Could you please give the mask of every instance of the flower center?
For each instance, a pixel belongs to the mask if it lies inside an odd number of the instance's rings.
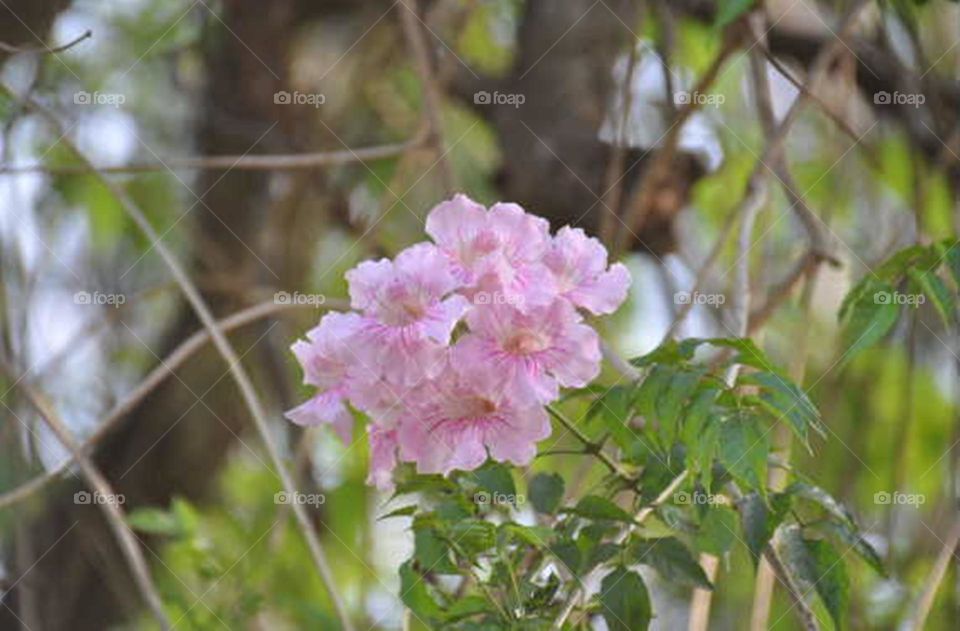
[[[504,345],[505,350],[513,354],[527,355],[545,350],[549,347],[549,340],[544,336],[532,331],[524,330],[515,334],[508,339]]]

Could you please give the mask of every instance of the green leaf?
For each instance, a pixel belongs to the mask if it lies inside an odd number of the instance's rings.
[[[580,500],[575,507],[565,509],[561,512],[568,512],[587,519],[598,520],[616,521],[620,522],[633,523],[634,517],[609,500],[600,496],[594,495],[587,495]]]
[[[737,515],[732,509],[717,505],[709,507],[701,524],[700,533],[696,540],[697,546],[700,551],[719,556],[725,554],[731,547],[737,538]]]
[[[765,487],[768,451],[768,438],[764,432],[753,417],[742,413],[722,421],[719,425],[719,444],[717,448],[717,458],[735,479],[743,483],[749,489],[757,489],[763,492]]]
[[[945,253],[943,256],[952,275],[956,285],[960,288],[960,241],[957,241],[945,244]]]
[[[652,618],[652,610],[648,592],[640,575],[622,566],[618,566],[602,580],[599,599],[602,614],[610,631],[639,631],[647,628]]]
[[[456,600],[446,611],[445,620],[448,622],[454,622],[475,615],[485,613],[494,613],[490,605],[486,599],[477,595],[467,595]]]
[[[558,474],[539,473],[531,481],[528,488],[531,502],[538,513],[553,514],[559,506],[564,494],[565,484],[563,477]]]
[[[420,508],[416,505],[409,505],[398,508],[378,518],[377,522],[380,521],[392,518],[406,516],[413,516]]]
[[[809,432],[811,428],[824,437],[825,430],[821,422],[819,411],[804,391],[785,377],[775,373],[766,371],[743,373],[737,383],[758,385],[760,389],[759,401],[777,420],[786,419],[794,433],[810,452]]]
[[[953,295],[944,283],[934,272],[910,269],[908,273],[911,279],[915,282],[926,297],[930,299],[944,323],[948,326],[952,323],[955,305]]]
[[[475,555],[490,549],[496,544],[496,527],[493,523],[478,519],[468,519],[455,522],[450,526],[451,545],[464,550],[471,555]]]
[[[739,510],[744,541],[755,564],[759,562],[765,548],[776,529],[781,523],[789,508],[789,496],[777,494],[771,496],[769,506],[757,491],[744,495],[739,504]]]
[[[884,338],[897,321],[900,311],[899,305],[893,303],[892,297],[895,292],[894,288],[888,284],[868,279],[863,295],[850,306],[843,336],[845,350],[842,361],[844,364],[848,363],[859,353]]]
[[[489,462],[472,473],[479,486],[492,494],[497,495],[516,497],[516,489],[510,469],[502,464],[494,462]]]
[[[174,513],[161,509],[148,507],[136,509],[130,512],[125,519],[132,529],[145,533],[155,535],[178,536],[186,533],[178,517]]]
[[[715,19],[715,27],[722,28],[732,23],[751,10],[757,0],[727,0],[719,3],[719,7]]]
[[[635,437],[635,433],[627,425],[634,415],[634,400],[638,391],[633,385],[612,387],[592,402],[587,414],[588,419],[599,415],[607,431],[609,431],[617,445],[623,449],[627,449]]]
[[[545,547],[557,534],[555,529],[542,526],[527,526],[510,522],[502,525],[501,528],[510,536],[527,544],[537,548]]]
[[[674,537],[665,537],[653,539],[639,539],[632,541],[627,551],[634,562],[654,567],[667,583],[707,589],[712,589],[712,585],[697,560],[682,542]]]
[[[842,558],[830,543],[824,540],[808,540],[803,541],[811,558],[811,562],[816,578],[815,587],[818,594],[823,601],[834,622],[836,629],[844,628],[843,619],[850,602],[850,584],[845,565]]]
[[[854,525],[855,521],[853,515],[838,501],[823,489],[817,486],[803,482],[798,481],[790,485],[785,491],[785,493],[796,496],[815,503],[823,508],[832,516],[850,525]]]
[[[830,521],[818,523],[813,529],[835,538],[841,547],[845,549],[851,549],[874,570],[881,576],[888,576],[880,556],[869,542],[852,526],[842,522]]]
[[[414,527],[414,551],[413,558],[424,571],[430,571],[445,574],[455,574],[457,571],[456,567],[449,558],[449,546],[435,529],[430,527]]]
[[[401,580],[400,589],[400,596],[403,603],[414,613],[419,617],[430,620],[442,618],[442,610],[430,593],[427,585],[419,574],[412,569],[410,560],[401,565],[399,571]]]

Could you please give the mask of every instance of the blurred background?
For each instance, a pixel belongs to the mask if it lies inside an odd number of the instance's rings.
[[[945,0],[873,2],[640,0],[221,0],[1,0],[0,5],[0,309],[0,401],[0,629],[153,628],[99,507],[75,495],[88,490],[62,444],[20,392],[21,382],[44,394],[122,500],[172,619],[185,629],[336,629],[333,611],[285,505],[274,500],[280,483],[223,359],[207,344],[171,366],[175,349],[203,328],[158,253],[158,240],[178,258],[218,319],[243,312],[228,333],[268,410],[274,437],[302,487],[324,497],[310,509],[345,600],[365,628],[399,629],[403,623],[396,570],[413,545],[404,519],[377,521],[393,504],[366,484],[367,445],[342,446],[326,428],[302,430],[280,416],[308,394],[288,346],[347,294],[342,274],[362,259],[390,255],[423,238],[423,219],[433,205],[459,190],[483,202],[514,201],[560,225],[573,224],[601,237],[634,274],[630,303],[603,323],[607,341],[630,358],[657,346],[680,311],[679,336],[733,336],[729,291],[744,253],[732,231],[757,168],[770,179],[749,245],[751,334],[781,366],[797,369],[830,430],[811,456],[796,450],[793,464],[849,505],[890,567],[888,577],[851,565],[853,629],[898,629],[957,517],[959,338],[926,303],[908,312],[881,345],[845,364],[836,313],[849,287],[898,249],[957,235],[960,214],[960,5]],[[743,629],[754,591],[754,571],[744,550],[724,557],[710,628]],[[954,629],[960,604],[958,573],[953,569],[937,595],[927,628]],[[100,178],[87,172],[75,148],[140,207],[160,239],[147,239]],[[686,597],[659,583],[655,628],[675,628],[685,617]],[[780,152],[768,153],[771,137],[798,98],[804,98]],[[796,628],[787,598],[776,595],[771,628]],[[582,463],[555,458],[535,464],[575,474]],[[843,43],[820,69],[816,66],[842,29]],[[139,393],[144,379],[158,368],[172,371]]]

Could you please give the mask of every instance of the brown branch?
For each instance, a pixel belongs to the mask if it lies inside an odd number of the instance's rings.
[[[5,86],[1,86],[5,92],[20,103],[40,113],[61,135],[61,142],[84,163],[98,180],[107,189],[150,242],[174,278],[198,319],[210,333],[214,346],[227,364],[229,373],[239,389],[243,400],[250,413],[256,430],[280,478],[284,491],[293,494],[296,488],[294,479],[276,444],[264,407],[249,375],[236,351],[218,326],[210,308],[178,259],[167,246],[140,208],[126,192],[103,174],[96,171],[86,157],[67,136],[56,116],[32,98],[22,99]],[[316,569],[332,602],[336,615],[345,631],[353,631],[353,626],[343,600],[337,590],[329,563],[313,523],[304,506],[295,502],[293,510],[299,528],[306,542]]]
[[[309,169],[392,158],[422,145],[427,137],[425,129],[419,131],[407,142],[354,149],[274,155],[236,155],[177,157],[161,159],[159,163],[139,163],[113,166],[101,165],[92,167],[100,173],[140,173],[181,169],[192,170],[215,170],[224,169],[245,171],[276,171]],[[64,175],[89,173],[90,168],[83,164],[58,166],[35,164],[22,166],[0,165],[0,174],[41,173]]]
[[[434,76],[430,54],[423,34],[422,21],[418,14],[418,4],[416,0],[398,0],[401,6],[400,15],[402,30],[413,55],[417,73],[420,79],[425,117],[429,125],[429,142],[434,146],[440,161],[441,180],[446,193],[452,193],[455,185],[452,166],[446,154],[443,141],[440,92]]]
[[[54,54],[65,51],[71,48],[92,36],[92,31],[88,29],[79,36],[65,44],[53,48],[44,46],[32,47],[20,47],[2,42],[0,42],[0,51],[12,54],[27,53],[31,53]]]
[[[168,355],[132,390],[103,417],[97,425],[97,429],[80,444],[80,453],[89,453],[124,418],[148,395],[177,369],[212,339],[208,330],[201,329],[183,341]],[[42,490],[66,471],[77,460],[71,456],[48,471],[35,477],[0,495],[0,510],[24,500]],[[231,331],[264,318],[297,308],[313,308],[306,305],[280,304],[269,301],[246,308],[218,321],[219,328],[223,331]],[[346,309],[349,305],[344,301],[331,301],[325,304],[325,308]]]
[[[106,501],[95,502],[103,512],[112,530],[142,596],[162,629],[166,631],[172,628],[164,612],[162,600],[150,575],[148,566],[135,536],[127,523],[118,497],[105,477],[95,466],[88,456],[83,453],[80,445],[75,439],[72,433],[41,394],[20,378],[15,385],[37,411],[62,444],[68,449],[78,464],[92,491]],[[3,371],[13,378],[15,374],[7,364],[2,363]]]
[[[945,575],[951,559],[954,555],[960,542],[960,519],[956,520],[950,530],[925,583],[923,591],[919,598],[908,628],[919,631],[923,629],[937,592]]]

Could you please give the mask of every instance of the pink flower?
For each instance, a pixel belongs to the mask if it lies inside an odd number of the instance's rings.
[[[583,387],[599,375],[601,356],[598,337],[594,329],[582,322],[582,318],[568,302],[557,299],[550,305],[524,313],[508,305],[496,305],[471,311],[467,318],[471,333],[466,334],[451,350],[451,364],[465,377],[520,403],[528,405],[544,404],[559,398],[558,387]]]
[[[550,243],[549,224],[545,219],[526,213],[520,206],[510,203],[497,203],[488,210],[464,195],[457,195],[451,200],[439,204],[429,214],[426,221],[426,231],[435,240],[439,247],[454,263],[455,273],[471,291],[466,292],[471,298],[479,291],[503,296],[502,300],[522,307],[548,303],[554,296],[552,278],[541,261]]]
[[[595,314],[608,314],[614,312],[626,299],[631,280],[627,267],[618,263],[607,269],[607,250],[597,239],[587,236],[582,229],[565,226],[558,231],[544,259],[546,266],[552,271],[559,293],[570,302]]]
[[[352,435],[353,417],[345,403],[350,387],[350,373],[354,370],[355,362],[349,347],[361,326],[361,319],[357,314],[332,312],[324,316],[317,327],[307,333],[308,341],[298,340],[292,345],[291,349],[304,371],[304,383],[317,387],[321,392],[303,404],[285,413],[286,417],[295,423],[303,425],[331,424],[344,443],[349,443]]]
[[[454,327],[469,307],[469,302],[459,294],[450,294],[461,285],[453,276],[449,262],[433,244],[422,243],[410,247],[401,252],[394,261],[384,260],[362,263],[346,274],[350,289],[351,306],[363,312],[361,329],[356,338],[358,359],[372,371],[381,369],[390,381],[400,384],[412,384],[423,378],[435,375],[440,368]]]
[[[374,424],[367,426],[370,443],[370,468],[367,483],[375,486],[382,491],[392,488],[392,474],[397,462],[397,433],[395,429],[389,429]]]
[[[460,378],[455,372],[447,370],[436,381],[428,382],[411,398],[410,413],[401,419],[397,432],[401,459],[416,462],[418,472],[448,474],[455,469],[472,470],[483,464],[489,456],[498,461],[508,461],[518,465],[528,465],[536,454],[536,442],[550,435],[551,427],[545,410],[539,406],[521,405],[496,391],[486,388],[482,384]]]

